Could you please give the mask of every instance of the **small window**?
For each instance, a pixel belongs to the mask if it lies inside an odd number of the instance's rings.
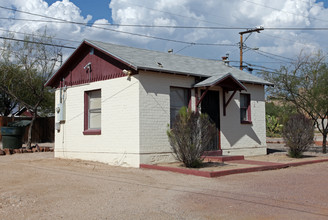
[[[184,106],[188,106],[190,94],[189,89],[185,88],[170,87],[170,125],[171,127],[175,119],[178,114],[180,109]]]
[[[250,94],[240,94],[240,113],[241,123],[251,123],[251,115],[250,98]]]
[[[101,134],[101,90],[92,90],[94,91],[89,91],[85,92],[84,103],[85,101],[84,112],[84,134]]]

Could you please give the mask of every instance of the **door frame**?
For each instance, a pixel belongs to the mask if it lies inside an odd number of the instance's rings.
[[[202,112],[202,105],[205,98],[206,100],[206,96],[207,98],[209,94],[213,94],[214,92],[218,94],[217,106],[218,112],[217,127],[217,136],[216,134],[217,140],[217,145],[215,150],[221,150],[221,116],[220,118],[221,108],[220,110],[221,104],[220,105],[221,100],[221,96],[220,98],[221,91],[217,90],[210,90],[200,89],[200,95],[202,95],[205,91],[206,93],[202,100],[201,105],[201,111],[199,112]],[[209,114],[210,113],[204,112],[205,113]]]

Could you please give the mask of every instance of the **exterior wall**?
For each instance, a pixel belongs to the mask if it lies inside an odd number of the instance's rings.
[[[237,92],[227,107],[226,112],[226,116],[223,116],[223,94],[221,89],[220,112],[221,143],[223,155],[261,155],[266,154],[266,137],[265,114],[265,95],[264,86],[261,85],[245,84],[247,91],[242,91],[242,93],[247,93],[251,95],[251,116],[252,124],[241,124],[240,119],[240,92]],[[226,100],[230,97],[231,93],[226,94]]]
[[[107,163],[113,165],[139,167],[139,86],[138,75],[129,78],[125,77],[95,82],[78,86],[69,87],[65,93],[66,113],[66,121],[60,125],[60,132],[55,131],[55,157],[64,158],[89,160]],[[84,125],[84,92],[101,88],[101,98],[102,102],[101,109],[101,135],[83,135]],[[59,89],[56,92],[56,103],[59,103]]]
[[[189,77],[169,74],[148,72],[140,72],[139,76],[140,84],[139,94],[140,96],[140,111],[139,115],[140,119],[140,163],[147,164],[152,164],[162,162],[171,162],[175,160],[171,152],[170,146],[166,132],[170,121],[170,86],[189,88],[191,88],[194,83],[194,77]]]
[[[113,165],[139,167],[139,164],[152,164],[162,162],[171,162],[175,160],[172,154],[166,131],[170,122],[170,86],[190,88],[194,85],[195,78],[177,75],[141,71],[137,76],[118,78],[81,85],[69,87],[65,93],[66,113],[66,121],[60,125],[60,132],[55,131],[55,157],[64,158],[89,160],[107,163]],[[221,89],[216,87],[220,92],[220,111],[221,145],[224,155],[258,155],[266,153],[265,114],[264,86],[247,84],[248,91],[251,95],[251,112],[252,124],[240,124],[240,117],[239,100],[240,92],[236,93],[226,110],[227,114],[223,117],[223,94]],[[101,88],[102,110],[101,135],[83,135],[84,127],[84,92]],[[59,90],[56,90],[56,103],[59,103]],[[192,107],[194,108],[196,98],[192,97]],[[194,91],[190,94],[194,96]]]

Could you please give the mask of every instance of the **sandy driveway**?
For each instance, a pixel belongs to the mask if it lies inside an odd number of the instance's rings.
[[[211,179],[161,171],[113,167],[102,164],[80,161],[53,159],[53,153],[36,153],[32,154],[19,154],[0,157],[0,219],[7,219],[328,219],[328,162],[279,170],[233,175]]]

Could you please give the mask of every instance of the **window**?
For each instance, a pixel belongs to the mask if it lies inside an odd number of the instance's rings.
[[[84,97],[84,132],[82,132],[86,135],[93,134],[101,134],[101,90],[94,90],[92,91],[86,91]]]
[[[251,115],[250,98],[250,94],[240,94],[240,113],[241,123],[251,123]]]
[[[178,114],[180,109],[184,106],[188,106],[190,94],[189,89],[183,88],[171,87],[170,90],[170,125],[171,127],[175,119]]]

